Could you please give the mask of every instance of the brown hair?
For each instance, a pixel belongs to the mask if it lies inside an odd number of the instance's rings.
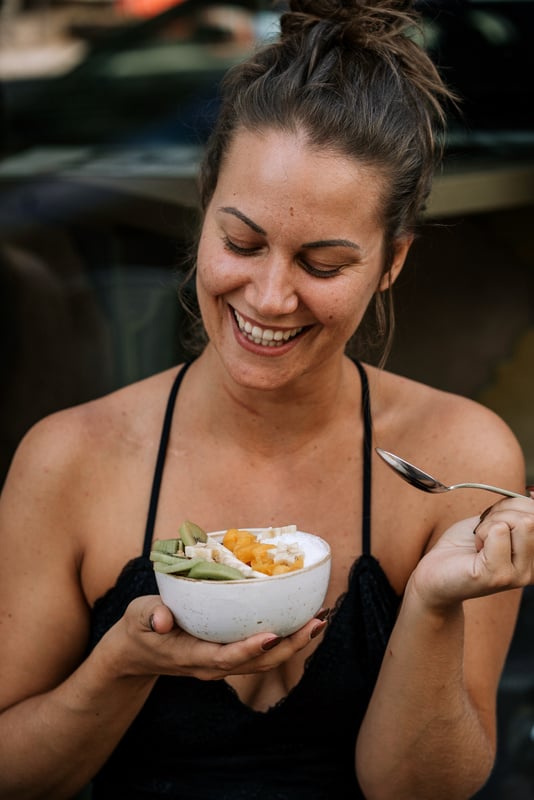
[[[200,193],[202,208],[206,209],[215,189],[221,167],[233,136],[238,129],[303,131],[311,145],[325,148],[369,165],[384,175],[388,194],[382,198],[381,214],[385,232],[385,274],[389,269],[396,239],[413,233],[425,207],[435,170],[441,158],[445,129],[444,101],[453,98],[420,42],[420,20],[410,0],[290,0],[288,11],[280,16],[281,36],[278,40],[261,48],[248,59],[230,70],[221,84],[221,107],[217,122],[207,145],[200,173]],[[379,328],[389,347],[393,324],[392,296],[388,290],[385,302],[382,292],[376,295],[376,316]]]

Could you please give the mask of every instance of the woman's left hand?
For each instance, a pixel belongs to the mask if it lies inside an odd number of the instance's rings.
[[[434,608],[444,608],[458,602],[469,599],[534,584],[534,499],[525,496],[525,499],[505,499],[497,502],[481,515],[460,521],[447,530],[432,549],[420,561],[412,576],[414,587],[425,603]]]

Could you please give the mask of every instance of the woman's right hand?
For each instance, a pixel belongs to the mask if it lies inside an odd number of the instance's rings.
[[[130,603],[123,617],[104,637],[113,652],[112,663],[117,675],[148,675],[152,676],[167,675],[195,677],[201,680],[219,680],[231,675],[262,672],[270,670],[287,660],[323,631],[327,624],[321,613],[292,635],[282,638],[273,633],[259,633],[239,642],[224,644],[212,643],[198,639],[177,626],[171,612],[156,594],[137,598]]]

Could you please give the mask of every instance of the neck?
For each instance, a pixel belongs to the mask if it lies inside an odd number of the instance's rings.
[[[195,417],[204,430],[208,427],[221,443],[227,440],[244,448],[264,453],[279,452],[282,446],[285,453],[297,450],[314,440],[332,424],[344,416],[342,412],[347,404],[360,406],[360,382],[356,369],[347,358],[331,359],[312,373],[301,376],[295,381],[274,390],[253,389],[236,384],[224,369],[217,355],[208,348],[191,368],[191,382],[195,395],[194,408]],[[207,394],[204,387],[210,385],[210,390]]]

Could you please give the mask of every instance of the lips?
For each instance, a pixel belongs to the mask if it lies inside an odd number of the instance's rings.
[[[235,318],[239,329],[244,336],[251,342],[257,345],[261,345],[267,347],[280,347],[295,337],[302,332],[303,326],[286,329],[263,328],[256,323],[253,324],[246,319],[233,308]]]

